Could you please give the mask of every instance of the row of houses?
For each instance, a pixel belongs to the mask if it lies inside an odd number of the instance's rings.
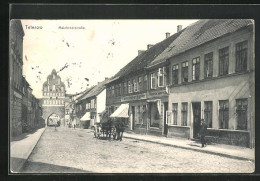
[[[25,132],[44,126],[44,122],[41,117],[42,111],[39,100],[32,94],[32,90],[29,84],[25,78],[22,74],[23,66],[23,39],[24,33],[22,25],[20,20],[12,20],[10,24],[10,41],[9,46],[10,44],[9,71],[9,107],[10,133],[11,137],[13,136],[17,136]]]
[[[105,109],[109,115],[121,112],[127,113],[128,125],[127,130],[137,133],[171,137],[181,137],[189,139],[198,139],[202,118],[206,121],[208,128],[208,138],[213,142],[251,147],[255,146],[255,94],[254,87],[255,83],[254,38],[254,25],[252,20],[239,19],[233,20],[222,19],[224,20],[200,20],[182,30],[182,26],[177,26],[177,32],[171,36],[167,32],[164,40],[154,45],[148,45],[146,50],[139,50],[138,55],[110,79],[108,79],[87,91],[75,101],[76,117],[81,118],[88,115],[94,120],[99,121],[98,115]],[[102,109],[98,110],[100,105]]]

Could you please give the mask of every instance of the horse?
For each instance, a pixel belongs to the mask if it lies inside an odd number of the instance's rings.
[[[115,124],[116,132],[116,136],[117,138],[115,139],[122,141],[123,133],[125,130],[125,126],[126,128],[124,121],[122,119],[118,119],[120,120],[117,120]]]
[[[113,124],[111,120],[109,119],[107,122],[101,123],[101,129],[103,134],[103,138],[105,134],[107,138],[109,136],[110,139],[111,137]]]

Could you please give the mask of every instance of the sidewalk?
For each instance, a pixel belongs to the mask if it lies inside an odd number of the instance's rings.
[[[45,130],[47,128],[41,128],[32,133],[24,133],[16,137],[14,137],[10,143],[10,171],[13,173],[18,173],[21,169],[33,150],[41,136]]]
[[[236,159],[254,161],[255,159],[255,150],[253,149],[235,146],[231,145],[217,144],[207,145],[206,147],[202,148],[201,149],[201,144],[191,140],[180,138],[171,138],[161,137],[149,135],[142,135],[133,133],[129,133],[125,132],[122,137],[125,138],[137,140],[150,142],[178,148],[187,149],[206,153],[211,154],[227,157]]]

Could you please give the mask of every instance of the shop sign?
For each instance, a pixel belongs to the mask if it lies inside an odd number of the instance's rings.
[[[149,92],[148,94],[148,98],[151,98],[161,96],[159,97],[164,96],[168,96],[167,92],[165,90],[162,90],[154,92]]]
[[[146,93],[141,94],[134,95],[123,97],[121,98],[121,102],[130,101],[144,99],[148,98],[147,97]]]

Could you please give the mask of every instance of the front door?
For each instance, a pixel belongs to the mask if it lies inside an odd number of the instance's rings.
[[[193,138],[199,138],[200,134],[199,135],[200,130],[201,120],[201,103],[199,102],[195,102],[197,103],[192,103],[193,111]]]
[[[166,135],[167,137],[168,128],[167,121],[166,123],[167,117],[167,112],[166,112],[168,109],[168,102],[164,102],[164,135]]]
[[[131,108],[132,112],[132,130],[134,130],[135,126],[135,106],[132,106],[132,110]]]

